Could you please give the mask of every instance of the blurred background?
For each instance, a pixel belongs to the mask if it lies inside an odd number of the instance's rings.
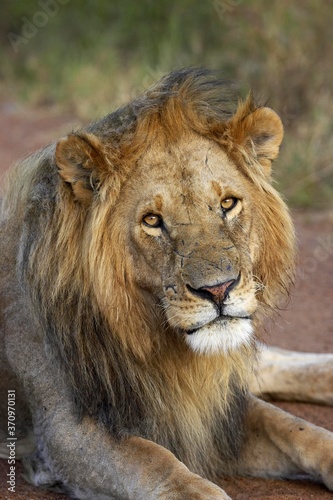
[[[0,26],[1,51],[0,58],[0,103],[24,103],[36,109],[46,108],[51,112],[66,113],[85,121],[97,118],[109,112],[138,94],[170,70],[186,66],[203,66],[220,70],[226,78],[237,81],[244,96],[251,87],[256,97],[266,102],[280,114],[287,130],[280,160],[277,165],[276,176],[280,189],[293,206],[324,208],[333,202],[333,67],[332,63],[333,17],[332,3],[322,0],[313,0],[268,2],[264,0],[84,0],[2,0]]]
[[[277,325],[268,329],[265,339],[281,347],[308,351],[333,352],[333,63],[333,2],[328,0],[155,0],[1,0],[0,37],[0,185],[2,172],[23,155],[56,139],[81,124],[100,118],[142,92],[165,73],[186,66],[202,66],[221,71],[225,78],[236,81],[243,96],[252,88],[259,101],[266,102],[281,115],[286,132],[280,158],[274,165],[277,186],[293,209],[299,243],[299,260],[293,299],[280,314]],[[233,478],[225,485],[229,494],[239,498],[272,500],[310,498],[330,499],[331,495],[321,485],[302,481],[290,482]],[[284,403],[282,407],[333,431],[332,409],[313,405],[295,405]],[[60,496],[28,486],[18,473],[17,498],[60,500]],[[7,462],[0,461],[0,498],[6,498]]]

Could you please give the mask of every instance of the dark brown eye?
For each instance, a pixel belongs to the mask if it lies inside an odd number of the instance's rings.
[[[221,206],[224,212],[226,212],[234,208],[236,205],[238,201],[238,199],[234,197],[230,197],[221,201]]]
[[[161,217],[159,215],[153,214],[147,214],[143,219],[143,223],[147,226],[152,228],[156,228],[161,227],[163,222]]]

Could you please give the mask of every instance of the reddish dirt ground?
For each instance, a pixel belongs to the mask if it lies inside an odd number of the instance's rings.
[[[333,352],[333,210],[324,213],[310,212],[293,212],[298,235],[300,255],[297,279],[293,297],[287,309],[282,312],[277,324],[270,326],[265,338],[267,343],[290,349],[314,352]],[[55,139],[73,128],[77,122],[70,117],[64,117],[45,109],[33,110],[19,108],[9,103],[0,103],[0,175],[9,167],[12,162]],[[223,486],[230,496],[236,500],[265,498],[273,500],[332,499],[333,495],[322,486],[306,479],[287,481],[233,478],[224,481]],[[26,483],[21,476],[22,468],[20,463],[17,467],[16,494],[8,492],[6,483],[8,470],[8,465],[5,460],[0,460],[0,499],[36,499],[55,500],[65,499],[63,495],[40,491]],[[333,408],[304,404],[278,403],[280,407],[333,431]]]

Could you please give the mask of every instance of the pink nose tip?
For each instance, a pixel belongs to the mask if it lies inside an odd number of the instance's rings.
[[[211,294],[214,301],[218,303],[222,303],[226,296],[228,289],[234,284],[236,280],[234,279],[233,279],[217,285],[212,286],[202,287],[201,290],[203,290]]]

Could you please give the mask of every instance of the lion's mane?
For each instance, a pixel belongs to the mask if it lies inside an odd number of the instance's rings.
[[[259,195],[253,202],[261,216],[256,222],[260,238],[258,267],[254,272],[262,287],[258,295],[262,311],[275,308],[278,300],[288,290],[293,272],[293,232],[287,209],[263,170],[264,157],[260,164],[241,140],[246,133],[242,118],[251,116],[257,107],[252,97],[238,103],[232,95],[229,84],[202,70],[183,70],[171,74],[131,103],[73,136],[71,152],[66,151],[66,142],[57,145],[57,155],[67,154],[83,167],[79,176],[76,171],[63,173],[55,159],[56,146],[52,145],[23,161],[10,174],[2,214],[15,213],[15,225],[20,228],[20,256],[18,266],[22,285],[28,292],[35,318],[50,350],[56,355],[62,371],[68,380],[78,415],[96,418],[116,434],[136,433],[168,447],[184,462],[199,473],[213,475],[210,464],[217,463],[216,445],[229,459],[237,454],[239,430],[244,413],[247,371],[256,347],[248,345],[232,355],[199,356],[188,349],[166,323],[149,293],[135,286],[135,266],[126,249],[126,218],[116,210],[123,183],[129,179],[137,161],[162,130],[167,143],[173,141],[188,129],[221,145],[245,176],[258,186]],[[86,151],[82,152],[82,143],[87,145]]]

